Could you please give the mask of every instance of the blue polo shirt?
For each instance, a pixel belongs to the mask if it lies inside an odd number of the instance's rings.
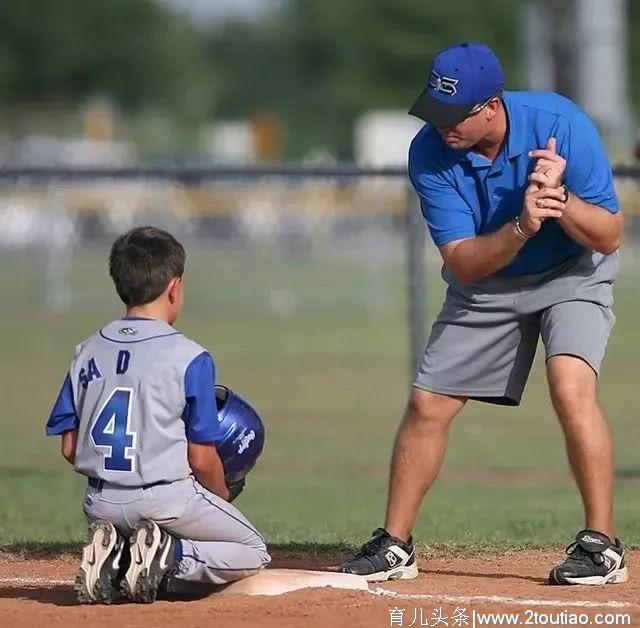
[[[564,182],[570,191],[586,202],[600,206],[613,213],[619,210],[610,164],[594,123],[576,104],[558,94],[545,92],[505,92],[503,97],[508,119],[508,135],[503,148],[493,162],[470,150],[455,150],[448,147],[434,127],[426,124],[413,140],[409,153],[409,172],[411,181],[420,197],[422,211],[435,244],[440,246],[455,240],[493,232],[521,214],[529,175],[536,161],[527,155],[530,150],[544,148],[550,136],[557,137],[557,152],[567,160]],[[555,219],[547,219],[538,234],[527,242],[513,260],[496,274],[510,276],[541,272],[583,252],[584,248],[569,237]]]

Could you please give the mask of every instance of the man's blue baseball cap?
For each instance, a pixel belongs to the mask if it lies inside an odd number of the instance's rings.
[[[459,43],[439,51],[433,59],[427,87],[423,91],[408,112],[435,126],[446,127],[454,126],[466,118],[474,107],[487,101],[502,92],[504,85],[504,77],[498,58],[488,46],[482,44],[466,43]]]

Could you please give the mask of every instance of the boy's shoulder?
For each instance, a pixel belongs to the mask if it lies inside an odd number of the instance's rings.
[[[186,361],[188,363],[203,352],[208,352],[205,348],[164,321],[148,319],[117,319],[107,324],[76,346],[75,358],[85,351],[91,352],[95,351],[115,349],[121,351],[170,354],[174,362]]]
[[[182,351],[186,354],[190,355],[191,357],[190,361],[195,358],[204,353],[211,355],[208,349],[204,347],[197,342],[186,336],[180,333],[179,336],[176,340],[180,345]]]

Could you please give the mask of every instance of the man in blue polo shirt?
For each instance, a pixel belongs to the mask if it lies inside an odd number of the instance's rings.
[[[371,581],[417,577],[417,566],[411,533],[422,499],[435,480],[444,458],[450,423],[469,399],[509,405],[519,405],[540,336],[544,345],[551,398],[565,435],[568,457],[585,505],[585,529],[578,533],[565,560],[550,571],[550,582],[557,584],[601,584],[627,581],[623,544],[614,536],[612,499],[613,463],[611,435],[597,401],[597,377],[614,320],[612,289],[619,267],[618,252],[623,225],[609,163],[593,121],[571,101],[555,93],[503,92],[504,79],[498,59],[487,46],[462,43],[440,51],[433,60],[429,82],[409,112],[428,122],[411,143],[408,166],[430,233],[444,260],[442,275],[449,287],[442,310],[433,326],[394,446],[385,528],[378,528],[359,553],[342,567],[342,571],[364,575]]]

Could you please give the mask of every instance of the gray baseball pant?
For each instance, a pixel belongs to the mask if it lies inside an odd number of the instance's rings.
[[[100,488],[88,486],[83,505],[84,512],[88,521],[103,520],[111,521],[121,534],[128,537],[137,523],[143,519],[151,520],[180,540],[182,551],[175,579],[190,583],[222,585],[254,574],[271,561],[263,538],[251,523],[232,505],[201,486],[192,476],[167,484],[158,484],[145,488],[129,488],[102,482]]]
[[[599,373],[609,335],[614,324],[613,301],[613,287],[619,268],[619,253],[604,255],[594,252],[587,252],[542,273],[513,277],[494,276],[471,284],[461,284],[444,268],[443,277],[449,285],[443,307],[431,331],[420,367],[413,386],[434,392],[507,405],[519,405],[540,337],[545,347],[546,359],[563,354],[574,355],[584,360],[595,372]]]

